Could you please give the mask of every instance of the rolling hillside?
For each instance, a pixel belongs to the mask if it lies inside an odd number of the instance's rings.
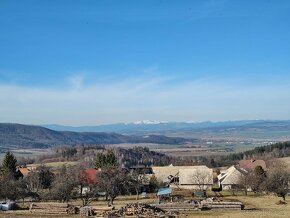
[[[62,145],[90,144],[107,144],[130,143],[147,143],[170,144],[180,144],[195,141],[195,139],[186,139],[178,137],[169,137],[158,135],[135,136],[133,135],[125,135],[113,133],[93,132],[84,132],[58,131],[51,130],[43,127],[17,124],[0,124],[0,146],[6,148],[17,148],[21,147],[30,148],[45,148],[53,146]]]

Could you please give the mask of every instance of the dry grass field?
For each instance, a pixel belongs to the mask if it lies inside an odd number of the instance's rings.
[[[220,149],[204,147],[202,148],[173,148],[165,149],[167,148],[157,149],[152,149],[155,151],[163,153],[169,156],[180,157],[189,157],[208,156],[218,156],[231,154],[224,149]]]
[[[290,170],[290,157],[286,157],[282,158],[278,158],[279,161],[283,161],[285,163],[289,170]]]
[[[50,149],[10,149],[10,153],[11,152],[18,158],[22,157],[27,158],[33,158],[44,155],[51,154],[52,152],[52,150]],[[3,159],[5,155],[5,153],[1,153],[0,156],[0,161],[3,161]]]
[[[232,218],[243,218],[247,217],[252,218],[286,218],[290,217],[290,198],[286,198],[287,205],[277,205],[277,202],[281,199],[275,196],[229,196],[224,199],[237,199],[245,204],[245,210],[227,210],[211,211],[207,211],[193,212],[180,214],[179,218],[180,217],[199,217]],[[132,198],[127,200],[120,198],[115,201],[116,209],[128,203],[135,202],[134,198]],[[153,199],[138,200],[145,203],[151,203],[155,200]],[[95,205],[104,206],[104,204],[100,205],[97,201]]]
[[[181,217],[205,217],[226,218],[281,218],[286,218],[290,217],[290,199],[286,199],[287,203],[286,205],[279,205],[275,204],[279,201],[279,198],[275,196],[248,197],[245,196],[239,196],[235,197],[227,197],[231,199],[235,199],[239,200],[245,204],[245,210],[230,210],[210,211],[206,211],[191,213],[187,213],[180,216]]]
[[[208,211],[204,211],[183,213],[178,217],[204,217],[227,218],[281,218],[286,218],[290,217],[290,200],[289,196],[286,200],[287,204],[285,205],[278,205],[277,202],[281,199],[275,196],[228,196],[224,199],[237,199],[245,204],[245,210],[230,210]],[[69,215],[65,216],[63,215],[57,216],[53,215],[31,214],[28,210],[18,211],[0,212],[0,217],[14,218],[21,217],[60,217],[81,217],[78,215]],[[123,197],[119,197],[115,200],[114,205],[117,209],[129,203],[136,202],[135,196],[125,196]],[[106,202],[101,200],[92,203],[92,205],[99,207],[106,207]],[[154,198],[153,196],[149,199],[139,199],[138,202],[147,203],[153,203]],[[72,202],[76,205],[80,205],[80,202]]]
[[[77,165],[80,162],[74,161],[67,161],[65,162],[55,162],[43,163],[43,165],[47,166],[47,167],[51,167],[55,168],[56,167],[60,167],[64,165],[69,166]],[[42,165],[42,164],[28,164],[27,167],[34,168],[38,167],[38,166]]]

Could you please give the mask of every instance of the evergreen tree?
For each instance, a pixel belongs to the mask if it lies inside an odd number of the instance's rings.
[[[111,150],[109,150],[106,156],[106,166],[109,167],[113,167],[117,166],[117,159],[113,151]]]
[[[154,175],[150,177],[149,184],[149,192],[152,193],[156,191],[158,190],[156,189],[158,189],[160,185],[156,177],[154,176],[156,175]]]
[[[106,154],[102,153],[98,153],[97,155],[96,162],[96,168],[105,168],[116,167],[118,164],[117,158],[116,157],[113,151],[114,150],[109,150]]]
[[[15,175],[16,171],[17,161],[16,157],[11,153],[8,151],[5,155],[4,159],[2,163],[2,173],[5,175],[9,175],[7,174],[14,175]]]

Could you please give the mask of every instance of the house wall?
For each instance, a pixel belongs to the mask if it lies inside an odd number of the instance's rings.
[[[174,185],[170,185],[170,187],[175,188],[185,189],[190,190],[200,190],[200,187],[202,186],[196,185],[179,185],[177,186],[173,184]],[[212,186],[211,184],[207,185],[203,185],[202,188],[205,190],[211,190]]]
[[[222,185],[222,190],[231,190],[232,189],[232,185],[230,184],[224,184],[226,185]]]

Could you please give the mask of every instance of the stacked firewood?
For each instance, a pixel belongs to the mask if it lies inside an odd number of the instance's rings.
[[[164,204],[160,204],[156,205],[157,207],[162,209],[166,211],[194,211],[198,210],[199,206],[199,204],[191,203],[166,203]]]
[[[244,209],[244,205],[240,202],[230,201],[202,201],[201,204],[201,209],[235,209],[242,210]]]
[[[176,213],[174,214],[170,212],[166,212],[159,208],[145,204],[137,203],[131,203],[133,204],[128,204],[118,210],[107,211],[97,212],[96,213],[97,216],[110,217],[119,217],[130,216],[142,218],[153,217],[157,218],[162,217],[176,217]]]
[[[85,207],[81,207],[79,212],[81,216],[87,217],[95,215],[94,211],[93,211],[92,207],[86,206]]]
[[[76,210],[75,206],[65,203],[45,203],[41,202],[43,203],[32,203],[30,206],[30,212],[34,213],[51,214],[73,214],[77,211]]]

